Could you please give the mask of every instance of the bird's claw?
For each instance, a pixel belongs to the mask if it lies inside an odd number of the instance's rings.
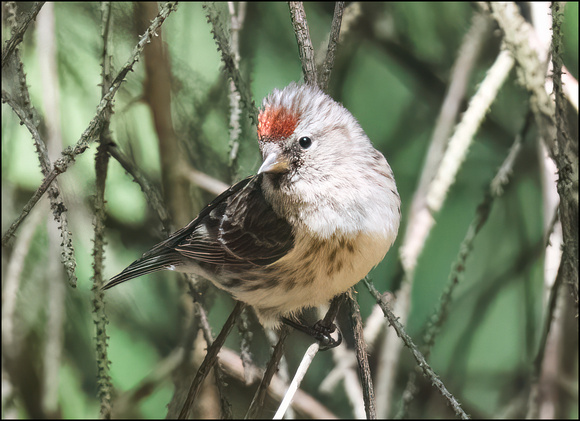
[[[321,321],[316,322],[312,327],[306,326],[302,324],[286,318],[281,319],[287,324],[294,328],[307,334],[315,339],[319,342],[321,351],[322,351],[334,348],[338,346],[342,343],[342,334],[335,324],[328,326],[324,325]],[[331,335],[336,330],[338,334],[338,339],[335,340]]]
[[[340,330],[335,324],[331,324],[329,327],[322,324],[321,321],[317,321],[312,328],[315,333],[314,337],[319,341],[320,345],[320,350],[322,351],[334,348],[338,346],[342,343],[342,335]],[[330,335],[336,331],[337,331],[338,337],[336,340]]]

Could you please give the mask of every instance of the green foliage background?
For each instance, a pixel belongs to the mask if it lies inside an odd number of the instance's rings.
[[[535,128],[526,138],[504,196],[495,201],[490,218],[478,237],[446,322],[429,361],[450,391],[456,395],[466,411],[476,417],[500,416],[526,390],[544,319],[543,288],[543,214]],[[360,3],[361,15],[343,36],[328,92],[354,114],[376,147],[384,153],[394,171],[402,201],[403,222],[396,245],[370,276],[380,291],[395,290],[400,280],[398,252],[411,202],[456,54],[475,8],[469,3]],[[177,132],[192,167],[230,184],[228,83],[201,3],[182,3],[163,25],[162,33],[172,65],[172,114]],[[500,93],[474,143],[432,231],[417,267],[407,330],[418,343],[445,286],[460,243],[489,184],[525,121],[528,97],[512,76]],[[75,165],[59,178],[68,204],[77,262],[78,288],[66,290],[63,352],[58,381],[59,415],[65,418],[91,418],[97,415],[93,316],[91,312],[92,242],[92,204],[95,191],[94,146],[78,158]],[[139,278],[106,293],[112,382],[119,392],[133,389],[179,341],[183,298],[176,276],[165,272]],[[100,57],[102,45],[99,3],[54,3],[62,137],[63,147],[75,144],[93,116],[100,97]],[[257,106],[269,91],[301,79],[301,67],[287,3],[249,3],[240,42],[242,73],[250,83]],[[164,236],[160,224],[137,184],[111,159],[107,183],[107,239],[105,276],[116,274]],[[160,186],[160,167],[156,133],[148,106],[141,100],[144,71],[140,62],[117,94],[111,128],[115,142],[132,157],[153,184]],[[29,133],[4,103],[2,107],[2,228],[4,233],[43,179]],[[45,300],[49,261],[47,227],[39,225],[26,260],[18,297],[16,323],[26,345],[30,372],[40,376],[47,310]],[[114,68],[124,64],[137,40],[132,3],[113,3]],[[316,387],[333,366],[330,352],[318,355],[302,386],[340,417],[353,416],[341,387],[330,396],[321,394]],[[28,30],[20,49],[33,104],[43,116],[42,70],[39,65],[34,23]],[[238,167],[233,169],[235,180],[254,173],[260,162],[254,128],[244,112]],[[334,4],[308,2],[305,6],[314,47],[324,52]],[[578,77],[578,3],[569,2],[565,12],[565,64],[574,77]],[[168,378],[137,404],[134,417],[163,418],[174,387]],[[413,417],[447,417],[453,415],[432,387],[420,383],[420,396],[411,408]],[[471,79],[466,100],[474,93],[497,54],[501,37],[491,37]],[[234,305],[225,293],[213,291],[215,301],[209,313],[215,335]],[[228,381],[235,415],[242,417],[254,391],[233,380]],[[291,374],[308,344],[308,338],[294,332],[287,347]],[[399,396],[415,363],[404,349],[395,396]],[[257,364],[264,365],[270,349],[262,333],[257,333],[253,350]],[[358,297],[364,317],[369,316],[374,300],[360,285]],[[195,189],[191,196],[197,211],[212,198],[211,194]],[[577,384],[573,386],[567,417],[578,417]],[[33,416],[18,397],[14,403],[21,418]],[[227,346],[239,348],[236,332],[228,339]],[[219,3],[224,23],[228,21],[227,6]],[[371,367],[377,366],[379,350],[371,353]],[[11,249],[3,249],[3,274]],[[10,37],[3,18],[3,39]],[[577,361],[569,370],[578,373]],[[18,2],[19,11],[30,7]]]

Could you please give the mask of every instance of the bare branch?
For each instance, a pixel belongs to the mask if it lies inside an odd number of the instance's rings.
[[[289,326],[284,326],[280,332],[279,339],[274,349],[265,371],[263,377],[246,414],[245,419],[253,419],[260,418],[261,412],[263,408],[265,396],[272,379],[278,368],[280,361],[283,356],[283,347],[286,339],[289,333]]]
[[[320,79],[319,84],[322,90],[326,92],[327,91],[331,72],[334,64],[337,46],[339,39],[342,20],[345,6],[345,2],[338,1],[335,4],[334,14],[332,22],[327,51],[325,60],[320,71]]]
[[[217,362],[217,356],[226,339],[235,323],[236,319],[245,305],[245,304],[238,301],[215,341],[208,348],[207,353],[192,382],[185,402],[181,410],[178,419],[187,419],[193,406],[193,404],[204,380],[207,376],[212,368]]]
[[[289,6],[291,18],[299,49],[299,55],[301,60],[304,79],[305,82],[313,85],[318,85],[314,49],[311,40],[304,7],[302,2],[288,2]]]
[[[175,8],[176,2],[166,2],[157,16],[143,35],[131,54],[131,56],[113,81],[109,90],[102,98],[97,108],[97,113],[81,136],[74,147],[68,147],[62,153],[62,157],[54,162],[53,168],[30,199],[21,212],[18,218],[12,224],[2,238],[2,246],[7,245],[9,240],[30,211],[50,186],[56,177],[67,170],[69,166],[73,163],[77,155],[84,153],[96,138],[105,120],[104,117],[106,108],[110,105],[118,90],[124,81],[126,76],[132,69],[139,59],[141,53],[150,39],[162,25],[165,20]]]
[[[381,295],[371,283],[365,277],[364,281],[367,287],[383,311],[389,323],[403,342],[411,351],[419,367],[430,381],[440,392],[449,403],[457,415],[464,419],[469,419],[469,416],[465,413],[456,399],[448,390],[427,362],[410,337],[406,332],[404,328],[397,318],[382,299]]]
[[[307,350],[288,389],[278,409],[273,418],[274,419],[282,419],[287,409],[293,400],[294,396],[300,385],[320,347],[317,341],[307,349]]]
[[[2,68],[8,60],[9,56],[22,41],[25,33],[30,23],[34,20],[41,9],[45,2],[35,2],[30,12],[13,31],[13,36],[6,44],[2,51]]]
[[[99,144],[95,158],[96,186],[96,192],[94,204],[94,211],[95,219],[94,226],[93,269],[93,303],[94,321],[96,330],[97,384],[101,418],[107,419],[111,418],[113,385],[109,372],[110,362],[108,356],[108,339],[106,327],[109,321],[104,311],[105,307],[104,292],[101,288],[104,284],[103,273],[105,254],[104,247],[105,241],[104,237],[106,213],[105,208],[105,190],[110,156],[108,152],[109,146],[112,142],[109,128],[112,112],[112,104],[109,104],[104,110],[102,123],[99,135]],[[109,55],[111,40],[110,36],[112,23],[111,10],[111,2],[102,2],[101,7],[101,30],[103,41],[103,46],[101,60],[101,81],[102,95],[105,95],[111,84],[111,60]]]
[[[212,32],[222,58],[224,65],[226,71],[234,83],[242,101],[248,112],[250,117],[255,125],[257,125],[258,110],[252,98],[251,90],[247,82],[243,79],[237,66],[235,56],[230,45],[230,40],[225,31],[221,23],[219,14],[214,4],[208,3],[204,3],[203,7],[206,11],[206,16],[208,21],[212,26]]]
[[[372,378],[368,361],[368,355],[366,349],[366,344],[363,335],[363,325],[360,313],[360,308],[357,301],[353,296],[354,288],[351,288],[349,294],[347,294],[347,299],[349,303],[350,311],[350,318],[354,334],[355,346],[357,360],[359,367],[359,374],[362,386],[365,408],[367,419],[376,419],[375,398]]]

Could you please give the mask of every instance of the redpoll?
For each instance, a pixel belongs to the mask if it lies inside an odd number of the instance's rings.
[[[258,138],[263,162],[256,175],[239,182],[221,194],[200,212],[197,218],[146,253],[122,272],[111,279],[105,289],[139,276],[164,269],[195,273],[208,279],[219,288],[226,290],[237,299],[253,306],[262,324],[267,327],[278,327],[281,317],[291,317],[303,309],[328,303],[332,298],[353,286],[381,261],[395,240],[400,222],[400,200],[391,168],[382,154],[375,149],[355,118],[340,104],[314,86],[293,84],[280,91],[276,90],[264,99],[259,117]]]

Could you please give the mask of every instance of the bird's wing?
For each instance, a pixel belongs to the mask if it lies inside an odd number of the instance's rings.
[[[145,274],[186,264],[190,258],[199,263],[229,267],[234,266],[240,269],[240,266],[267,265],[281,258],[294,244],[294,239],[290,225],[285,221],[278,218],[264,197],[260,186],[261,174],[243,180],[232,186],[217,197],[201,211],[197,218],[162,242],[156,245],[112,279],[102,288],[106,289],[128,280]]]
[[[172,241],[176,250],[185,257],[212,264],[238,265],[266,265],[274,262],[287,253],[294,245],[294,238],[291,227],[288,222],[278,217],[264,196],[261,187],[261,174],[241,181],[233,186],[210,203],[191,224],[171,237],[179,237],[177,242]]]

